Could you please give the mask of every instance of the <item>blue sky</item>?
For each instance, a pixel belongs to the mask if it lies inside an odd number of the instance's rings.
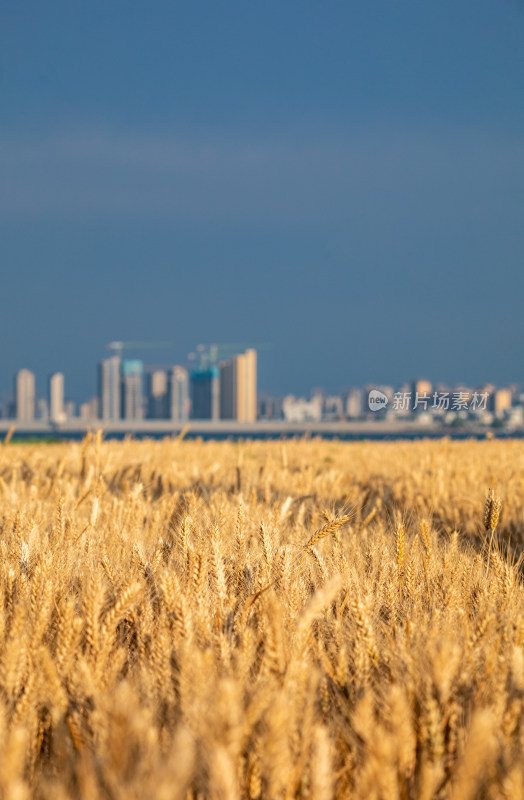
[[[449,382],[522,381],[524,213],[524,8],[518,0],[466,2],[387,1],[215,2],[14,2],[3,0],[0,10],[0,254],[2,297],[0,368],[0,393],[9,391],[14,371],[22,365],[35,370],[42,391],[49,371],[64,370],[68,393],[77,400],[95,393],[96,361],[105,355],[104,344],[115,339],[172,340],[172,349],[138,354],[154,362],[182,361],[198,342],[272,343],[260,356],[260,388],[274,393],[304,392],[314,385],[333,389],[366,382],[394,383],[420,375]]]

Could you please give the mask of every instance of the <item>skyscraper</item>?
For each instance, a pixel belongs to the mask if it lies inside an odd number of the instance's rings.
[[[182,422],[187,421],[189,414],[189,379],[187,370],[180,366],[174,366],[169,377],[168,397],[169,413],[170,418],[175,421]]]
[[[205,369],[197,369],[192,371],[190,380],[191,398],[191,417],[194,419],[208,419],[217,420],[219,417],[219,404],[220,400],[219,391],[219,371],[216,366],[212,366]]]
[[[50,376],[48,385],[49,393],[48,401],[49,403],[49,417],[51,422],[55,423],[59,423],[64,421],[66,417],[64,407],[64,375],[61,373],[55,373]]]
[[[147,374],[147,416],[151,419],[165,419],[169,417],[168,398],[168,374],[163,370],[156,370]]]
[[[143,365],[142,361],[135,359],[127,359],[122,361],[121,365],[122,393],[122,418],[126,420],[141,420],[143,417]]]
[[[100,362],[98,370],[98,381],[99,413],[101,419],[107,421],[117,420],[121,418],[121,401],[120,358],[117,356],[113,356]]]
[[[244,422],[252,422],[256,420],[257,404],[256,371],[256,350],[250,349],[243,354],[236,355],[229,361],[220,363],[220,410],[222,419],[233,419]]]
[[[243,381],[244,381],[243,404],[243,421],[250,422],[256,421],[257,413],[257,352],[253,349],[247,349],[244,354],[245,363]]]
[[[26,369],[22,369],[16,374],[15,383],[15,409],[17,421],[28,422],[35,420],[35,378],[34,373]]]
[[[223,419],[235,419],[234,402],[235,389],[233,375],[233,364],[232,360],[220,362],[219,366],[220,376],[220,417]]]

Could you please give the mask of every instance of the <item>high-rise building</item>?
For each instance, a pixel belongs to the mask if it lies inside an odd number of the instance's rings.
[[[234,405],[235,389],[233,374],[233,360],[219,362],[220,404],[220,417],[223,419],[235,419]]]
[[[122,398],[122,418],[126,420],[141,420],[143,417],[143,365],[142,361],[135,359],[126,359],[121,362]]]
[[[49,418],[52,423],[60,423],[66,420],[66,416],[64,406],[64,375],[58,372],[50,376],[48,385]]]
[[[15,411],[17,420],[24,422],[29,422],[35,420],[35,378],[34,373],[26,369],[22,369],[16,374],[15,383]]]
[[[179,365],[174,366],[169,377],[168,398],[169,415],[172,420],[182,422],[187,421],[189,414],[189,379],[187,370]]]
[[[219,404],[220,400],[219,385],[219,370],[215,365],[207,368],[192,370],[190,378],[191,406],[191,417],[194,419],[208,419],[217,420],[219,417]]]
[[[252,422],[256,420],[257,406],[256,351],[251,348],[244,353],[236,355],[229,361],[220,363],[220,414],[223,419],[233,419],[244,422]]]
[[[512,393],[510,389],[506,388],[502,388],[495,391],[490,398],[490,407],[496,416],[501,416],[505,410],[511,408],[512,404]]]
[[[257,413],[257,352],[253,349],[247,349],[244,354],[245,363],[244,370],[244,385],[243,408],[243,421],[250,422],[256,421]]]
[[[156,370],[147,374],[147,416],[151,419],[165,419],[169,417],[168,398],[168,374],[163,370]]]
[[[113,421],[121,418],[121,395],[120,358],[117,356],[113,356],[100,362],[98,369],[98,383],[99,413],[100,419],[107,421]]]
[[[345,411],[347,416],[353,419],[361,417],[364,412],[364,391],[360,388],[353,388],[348,391],[346,398]]]

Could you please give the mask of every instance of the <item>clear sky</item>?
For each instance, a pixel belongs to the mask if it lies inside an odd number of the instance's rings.
[[[156,363],[181,362],[199,342],[272,343],[260,356],[260,388],[274,393],[304,392],[314,385],[333,389],[366,382],[393,383],[419,376],[451,382],[523,382],[524,286],[524,5],[517,0],[313,0],[176,2],[172,0],[2,0],[0,7],[0,227],[1,303],[0,393],[10,391],[14,371],[23,366],[35,370],[42,391],[49,371],[64,370],[68,394],[79,400],[96,392],[96,362],[105,355],[104,343],[116,339],[172,340],[172,349],[135,354]]]

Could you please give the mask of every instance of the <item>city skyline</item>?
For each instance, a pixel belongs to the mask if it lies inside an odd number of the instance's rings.
[[[524,386],[523,382],[516,379],[498,382],[489,377],[476,381],[469,381],[463,378],[454,381],[432,376],[426,371],[420,372],[418,378],[411,375],[400,375],[388,380],[378,376],[373,380],[358,381],[355,375],[340,375],[338,381],[332,385],[326,386],[312,376],[307,384],[278,389],[271,389],[264,385],[260,376],[260,367],[273,357],[272,353],[257,354],[255,349],[255,366],[258,397],[284,398],[288,396],[313,397],[317,391],[328,396],[343,395],[353,388],[388,386],[399,387],[415,381],[427,381],[433,386],[480,388],[487,385],[499,388]],[[172,342],[124,342],[116,340],[105,345],[105,349],[121,353],[120,347],[131,346],[132,357],[123,360],[141,363],[144,375],[144,388],[155,373],[168,371],[174,368],[191,371],[199,359],[202,365],[214,362],[220,375],[219,365],[223,362],[233,360],[242,355],[233,345],[219,345],[213,344],[193,346],[188,354],[177,362],[165,359],[160,364],[160,359],[150,362],[137,356],[141,348],[152,349],[157,353],[172,349]],[[10,380],[5,378],[0,384],[0,410],[15,402],[16,390],[8,390],[9,383],[13,384],[20,372],[29,372],[33,377],[35,402],[49,397],[49,383],[51,378],[60,376],[62,393],[64,384],[64,371],[55,369],[49,372],[28,367],[18,367]],[[104,358],[99,356],[94,370],[83,370],[84,374],[89,373],[91,388],[85,395],[74,395],[67,379],[67,390],[63,396],[63,402],[73,403],[76,408],[98,396],[101,377],[100,371],[105,363],[106,370],[112,359],[108,355]],[[121,401],[113,394],[113,417],[115,405]],[[148,413],[147,404],[144,408],[144,416]],[[267,344],[263,349],[271,349]],[[227,355],[219,356],[222,351]]]
[[[141,359],[121,357],[126,347],[134,349],[158,344],[147,342],[117,342],[106,345],[114,353],[99,361],[97,368],[97,394],[78,403],[70,400],[65,391],[65,375],[60,371],[48,376],[46,396],[41,397],[35,389],[35,374],[26,368],[19,369],[14,376],[14,391],[9,403],[4,404],[0,416],[25,424],[40,420],[59,426],[74,419],[87,423],[98,420],[102,423],[163,419],[181,423],[191,420],[254,422],[258,420],[283,418],[289,422],[358,419],[381,412],[380,418],[406,418],[428,412],[443,421],[445,417],[469,415],[486,424],[504,419],[512,426],[524,426],[524,393],[516,382],[501,387],[487,381],[472,387],[463,381],[453,385],[421,378],[409,382],[397,380],[393,385],[373,383],[362,386],[352,385],[334,393],[312,386],[307,397],[289,393],[275,397],[259,390],[256,349],[248,349],[243,353],[231,352],[228,359],[219,357],[231,349],[231,345],[201,345],[197,348],[200,364],[195,364],[196,353],[191,353],[193,366],[174,365],[161,367],[145,364]]]
[[[106,346],[113,353],[97,363],[97,394],[78,403],[66,398],[64,373],[56,372],[48,376],[46,396],[39,396],[35,389],[35,373],[27,368],[19,368],[14,377],[14,391],[8,401],[0,406],[0,418],[14,419],[22,423],[33,423],[36,419],[58,425],[75,418],[86,421],[99,420],[103,423],[119,421],[139,421],[143,419],[170,419],[175,422],[184,422],[190,419],[229,419],[241,422],[254,422],[257,417],[257,353],[252,347],[242,352],[231,352],[229,359],[224,358],[224,352],[231,350],[232,346],[200,345],[196,348],[201,364],[193,363],[191,369],[175,364],[162,367],[147,365],[139,358],[123,358],[123,351],[130,347],[134,350],[158,344],[114,341]],[[197,361],[197,353],[190,353],[192,360]]]

